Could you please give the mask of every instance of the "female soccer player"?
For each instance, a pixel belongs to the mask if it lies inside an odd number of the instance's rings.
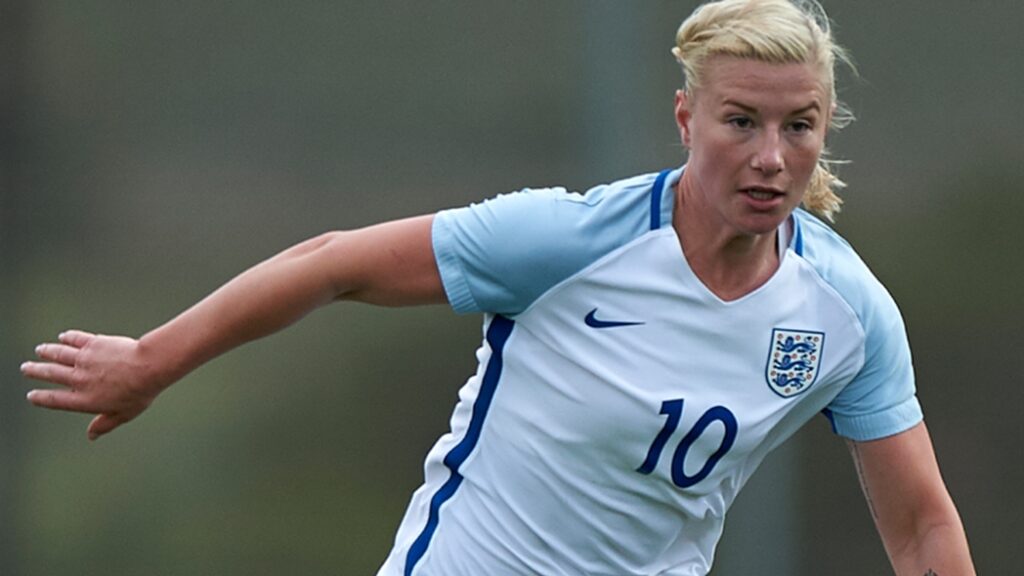
[[[822,410],[849,443],[872,514],[897,574],[974,574],[962,525],[939,472],[918,402],[903,322],[894,302],[848,245],[803,207],[829,220],[838,207],[837,182],[822,159],[827,131],[845,120],[834,89],[834,68],[843,51],[833,43],[826,17],[815,3],[784,0],[720,0],[698,8],[680,27],[674,53],[685,71],[684,85],[675,96],[675,117],[688,157],[685,167],[626,179],[576,195],[561,189],[527,190],[468,207],[352,231],[329,233],[293,247],[240,275],[181,315],[137,340],[72,331],[36,348],[40,361],[23,364],[24,375],[67,387],[31,391],[28,400],[41,407],[95,413],[87,433],[93,439],[138,416],[166,388],[210,358],[289,325],[320,305],[343,299],[391,306],[448,302],[457,312],[483,312],[485,328],[478,372],[462,387],[450,428],[427,455],[424,484],[414,493],[381,575],[695,575],[709,572],[726,510],[765,455]]]

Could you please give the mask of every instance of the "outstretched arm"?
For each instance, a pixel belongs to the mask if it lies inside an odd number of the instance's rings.
[[[903,576],[967,576],[975,574],[964,530],[957,511],[941,477],[930,437],[923,422],[911,429],[890,437],[868,442],[850,442],[850,448],[863,490],[876,525],[896,574]]]
[[[56,343],[41,344],[35,349],[40,361],[23,363],[22,371],[27,377],[64,386],[63,388],[31,390],[27,397],[36,406],[97,414],[88,427],[89,438],[95,438],[132,419],[145,410],[160,392],[205,362],[244,343],[271,334],[297,321],[315,308],[337,300],[351,300],[390,306],[443,303],[445,296],[433,255],[430,232],[433,216],[423,216],[350,231],[328,233],[299,244],[247,270],[174,319],[137,339],[99,335],[75,330],[62,333]]]

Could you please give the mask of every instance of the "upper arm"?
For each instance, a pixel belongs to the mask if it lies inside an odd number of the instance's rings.
[[[330,233],[321,243],[319,256],[322,260],[321,264],[334,288],[337,299],[349,300],[391,306],[444,303],[446,299],[431,243],[431,231],[434,215],[427,215],[388,222],[356,230]]]
[[[966,542],[958,514],[942,479],[927,429],[923,422],[907,431],[877,440],[859,442],[850,440],[850,448],[866,499],[885,547],[898,573],[924,573],[931,566],[947,565],[949,554],[956,559],[967,558]],[[947,573],[937,568],[939,574]]]

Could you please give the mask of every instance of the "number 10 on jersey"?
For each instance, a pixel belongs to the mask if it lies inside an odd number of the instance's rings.
[[[674,484],[681,488],[686,488],[694,485],[707,477],[721,458],[730,450],[736,438],[738,427],[736,418],[730,410],[722,406],[715,406],[704,412],[693,426],[685,435],[676,448],[672,458],[671,474]],[[642,474],[649,474],[655,469],[665,446],[677,428],[683,413],[684,399],[673,399],[662,402],[660,414],[667,415],[666,423],[651,444],[644,462],[636,471]],[[720,444],[696,474],[688,475],[685,470],[685,463],[688,451],[710,425],[716,421],[722,423],[725,432]]]

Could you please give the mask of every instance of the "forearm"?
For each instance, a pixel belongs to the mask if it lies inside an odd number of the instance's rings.
[[[171,384],[207,361],[240,345],[273,333],[293,323],[314,309],[337,298],[341,289],[327,271],[325,261],[334,235],[324,235],[299,244],[245,271],[193,306],[165,324],[140,337],[140,350],[149,359],[163,386]]]
[[[969,576],[975,574],[964,529],[958,513],[941,477],[930,438],[923,422],[908,431],[876,441],[850,443],[851,453],[870,510],[894,570],[898,576],[922,576],[928,574],[943,576]]]

